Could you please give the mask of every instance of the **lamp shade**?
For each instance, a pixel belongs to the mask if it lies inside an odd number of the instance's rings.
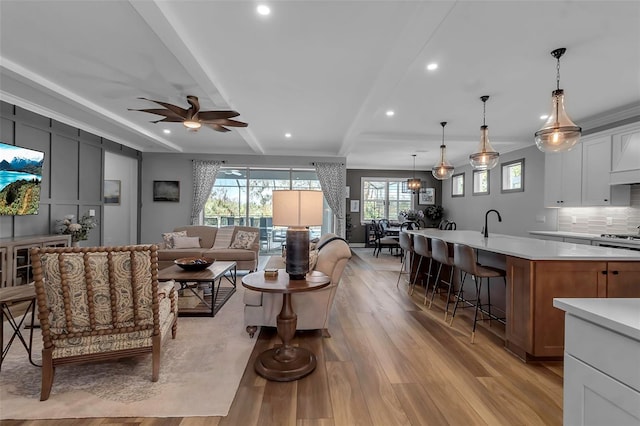
[[[279,226],[296,227],[317,226],[323,224],[323,194],[321,191],[307,190],[275,190],[273,193],[273,225]]]
[[[539,131],[535,133],[535,142],[538,148],[544,152],[557,152],[570,150],[579,140],[581,133],[581,128],[575,125],[571,120],[566,113],[564,105],[564,93],[562,89],[554,91],[552,95],[552,112],[544,125]]]

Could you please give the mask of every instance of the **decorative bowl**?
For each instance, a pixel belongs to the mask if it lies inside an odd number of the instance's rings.
[[[174,263],[183,269],[187,271],[196,271],[203,270],[207,268],[214,263],[214,259],[207,258],[201,257],[186,257],[174,260]]]

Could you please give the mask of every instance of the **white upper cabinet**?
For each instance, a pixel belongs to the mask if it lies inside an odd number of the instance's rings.
[[[572,150],[559,153],[545,153],[545,207],[570,207],[581,206],[582,184],[582,144],[578,143]]]
[[[612,149],[611,134],[583,138],[581,142],[582,146],[582,206],[621,206],[630,204],[630,185],[610,185],[610,179],[612,155]]]

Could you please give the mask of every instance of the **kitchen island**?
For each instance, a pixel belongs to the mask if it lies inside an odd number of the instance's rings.
[[[478,231],[446,231],[428,228],[406,232],[424,235],[430,238],[439,238],[449,243],[466,244],[478,250],[479,259],[485,254],[490,258],[501,258],[507,273],[507,284],[505,298],[506,323],[505,332],[505,347],[524,360],[535,359],[561,359],[564,351],[564,312],[553,307],[553,298],[617,298],[640,297],[640,253],[636,251],[494,234],[485,239]],[[494,296],[492,288],[492,301]]]

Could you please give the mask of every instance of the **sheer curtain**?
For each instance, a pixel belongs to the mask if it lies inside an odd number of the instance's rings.
[[[315,165],[317,175],[325,198],[328,204],[336,218],[335,233],[341,237],[345,236],[344,228],[345,208],[345,196],[346,166],[341,163],[317,163]]]
[[[200,215],[209,197],[218,172],[222,164],[222,161],[211,161],[193,160],[193,201],[191,215],[191,225],[198,225],[200,221]]]

